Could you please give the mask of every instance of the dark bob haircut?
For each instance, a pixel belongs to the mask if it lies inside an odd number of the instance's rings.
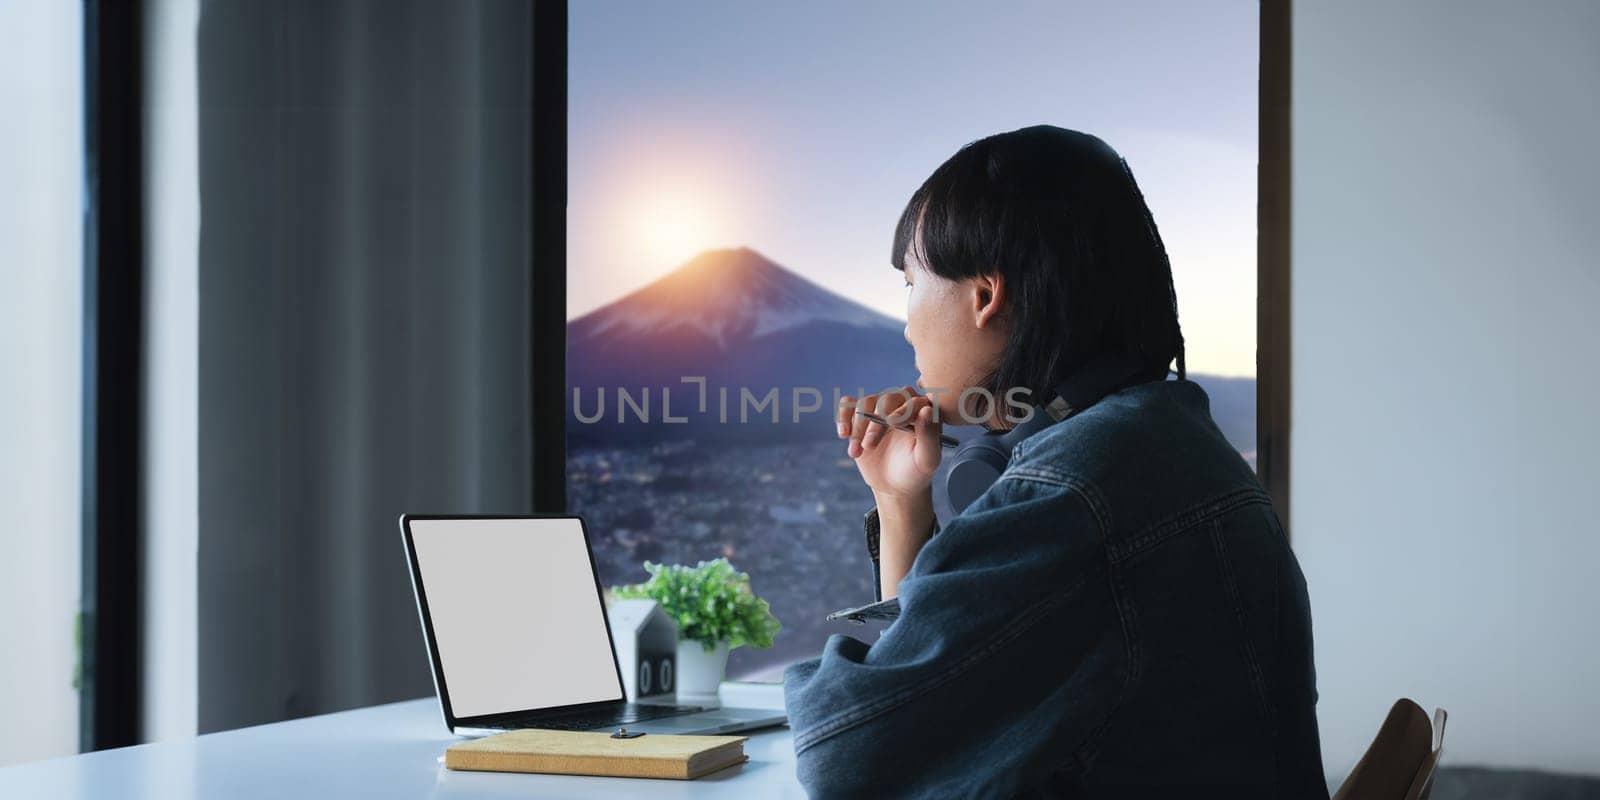
[[[1105,142],[1091,134],[1040,124],[969,142],[943,164],[915,191],[896,226],[891,263],[903,272],[910,247],[931,272],[949,280],[1000,274],[1008,291],[1009,340],[998,365],[983,383],[995,398],[1011,388],[1025,387],[1034,403],[1049,402],[1054,386],[1090,360],[1103,355],[1128,355],[1149,366],[1141,380],[1165,378],[1174,359],[1178,378],[1186,378],[1184,351],[1169,260],[1147,205],[1124,159]]]

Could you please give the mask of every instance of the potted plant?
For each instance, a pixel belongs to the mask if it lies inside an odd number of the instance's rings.
[[[728,651],[741,646],[769,648],[781,625],[770,612],[768,602],[755,595],[751,589],[749,575],[738,571],[726,558],[703,561],[694,566],[656,564],[646,560],[644,567],[651,577],[642,583],[612,587],[612,595],[620,599],[654,599],[677,624],[679,635],[677,650],[677,687],[680,694],[710,695],[716,693],[725,673]]]

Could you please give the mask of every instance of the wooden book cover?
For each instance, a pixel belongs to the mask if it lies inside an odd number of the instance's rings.
[[[529,729],[520,729],[453,745],[446,749],[445,764],[449,769],[652,778],[692,779],[747,760],[742,748],[748,737],[652,734],[626,739],[613,738],[609,733]]]

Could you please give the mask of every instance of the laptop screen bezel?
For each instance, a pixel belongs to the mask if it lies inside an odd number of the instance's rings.
[[[497,723],[537,714],[559,714],[583,711],[626,701],[626,693],[614,642],[610,634],[609,618],[585,519],[579,514],[533,514],[511,515],[473,514],[405,514],[399,519],[412,582],[436,691],[447,726],[453,731],[458,727],[491,727]],[[467,717],[457,717],[454,713],[427,602],[426,588],[422,579],[411,526],[412,521],[538,520],[563,520],[577,520],[580,527],[595,589],[607,631],[607,643],[610,650],[617,683],[617,694],[614,699],[540,708],[517,709]]]

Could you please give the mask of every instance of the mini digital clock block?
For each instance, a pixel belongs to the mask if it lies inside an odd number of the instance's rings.
[[[630,599],[614,601],[608,608],[610,628],[628,700],[674,693],[675,686],[678,631],[675,623],[654,600]]]

